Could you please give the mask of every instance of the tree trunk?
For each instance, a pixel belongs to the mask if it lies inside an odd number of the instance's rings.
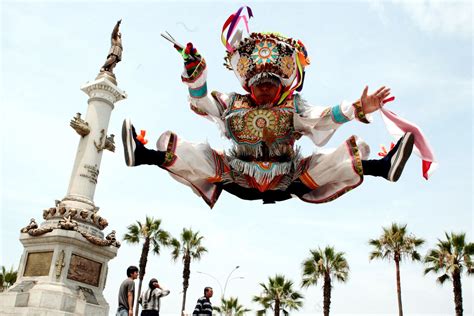
[[[403,316],[402,302],[401,291],[400,269],[400,259],[398,255],[395,256],[396,272],[397,292],[398,304],[399,316]]]
[[[330,276],[328,272],[326,272],[324,277],[323,292],[323,310],[324,316],[329,316],[331,299],[331,289],[332,285],[331,284],[331,280]]]
[[[462,316],[463,314],[462,292],[461,277],[460,270],[455,270],[452,275],[453,279],[453,290],[454,294],[455,310],[456,316]]]
[[[184,309],[185,311],[186,297],[187,289],[189,285],[190,271],[190,264],[191,258],[189,254],[190,253],[186,253],[184,259],[183,279],[183,296],[181,314],[182,316]]]
[[[140,297],[141,293],[142,284],[146,270],[147,260],[148,255],[150,246],[150,239],[145,237],[145,241],[142,248],[142,251],[139,264],[139,282],[137,296],[135,299],[136,303],[135,312],[135,316],[139,316],[139,305],[138,298]]]
[[[274,316],[280,316],[280,301],[281,300],[277,299],[276,298],[275,303]]]

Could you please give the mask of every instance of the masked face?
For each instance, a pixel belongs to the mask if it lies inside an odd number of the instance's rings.
[[[277,99],[280,95],[281,85],[269,82],[262,83],[256,84],[251,87],[252,94],[255,100],[258,105],[266,105],[275,103]]]

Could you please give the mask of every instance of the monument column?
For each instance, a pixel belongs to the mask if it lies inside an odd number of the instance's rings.
[[[118,88],[113,69],[121,59],[122,46],[119,28],[121,21],[117,21],[111,36],[112,46],[105,62],[95,80],[87,83],[80,88],[89,96],[86,118],[82,120],[80,112],[71,120],[70,125],[81,137],[79,143],[66,196],[61,200],[55,200],[55,206],[43,211],[43,222],[39,226],[33,217],[27,226],[21,229],[20,240],[24,247],[18,270],[17,281],[8,291],[0,294],[0,315],[69,315],[109,315],[109,306],[103,295],[108,269],[108,262],[116,256],[121,243],[116,239],[114,229],[104,238],[103,230],[108,226],[107,220],[98,214],[99,209],[94,202],[94,195],[98,179],[102,155],[105,150],[115,151],[113,135],[107,136],[107,130],[112,111],[115,103],[126,98],[126,94]]]
[[[92,209],[94,206],[93,200],[99,172],[103,151],[105,149],[114,151],[115,147],[113,137],[115,135],[107,136],[107,130],[112,110],[114,109],[114,103],[127,97],[125,93],[119,89],[110,79],[114,79],[107,76],[103,76],[99,75],[97,80],[86,84],[80,89],[89,96],[88,107],[85,122],[89,132],[81,138],[78,147],[67,194],[62,203],[73,206]],[[70,122],[73,128],[81,123],[80,113]],[[86,134],[87,129],[82,132],[77,128],[78,133]]]

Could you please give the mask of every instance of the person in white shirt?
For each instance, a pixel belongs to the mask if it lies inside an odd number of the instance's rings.
[[[139,299],[139,303],[142,305],[142,309],[141,316],[159,316],[160,306],[160,301],[161,297],[166,296],[171,292],[168,290],[164,290],[159,284],[158,279],[152,278],[149,282],[149,288],[143,292]]]

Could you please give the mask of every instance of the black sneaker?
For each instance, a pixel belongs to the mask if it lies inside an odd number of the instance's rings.
[[[125,119],[122,126],[122,138],[124,149],[124,153],[126,164],[131,167],[139,164],[136,163],[137,153],[136,149],[144,146],[136,139],[137,135],[134,127],[129,119]]]
[[[410,156],[411,155],[414,143],[414,137],[412,133],[406,132],[399,140],[395,146],[382,160],[387,162],[386,166],[388,170],[387,174],[385,178],[390,181],[395,182],[399,179],[401,175],[405,165]]]

